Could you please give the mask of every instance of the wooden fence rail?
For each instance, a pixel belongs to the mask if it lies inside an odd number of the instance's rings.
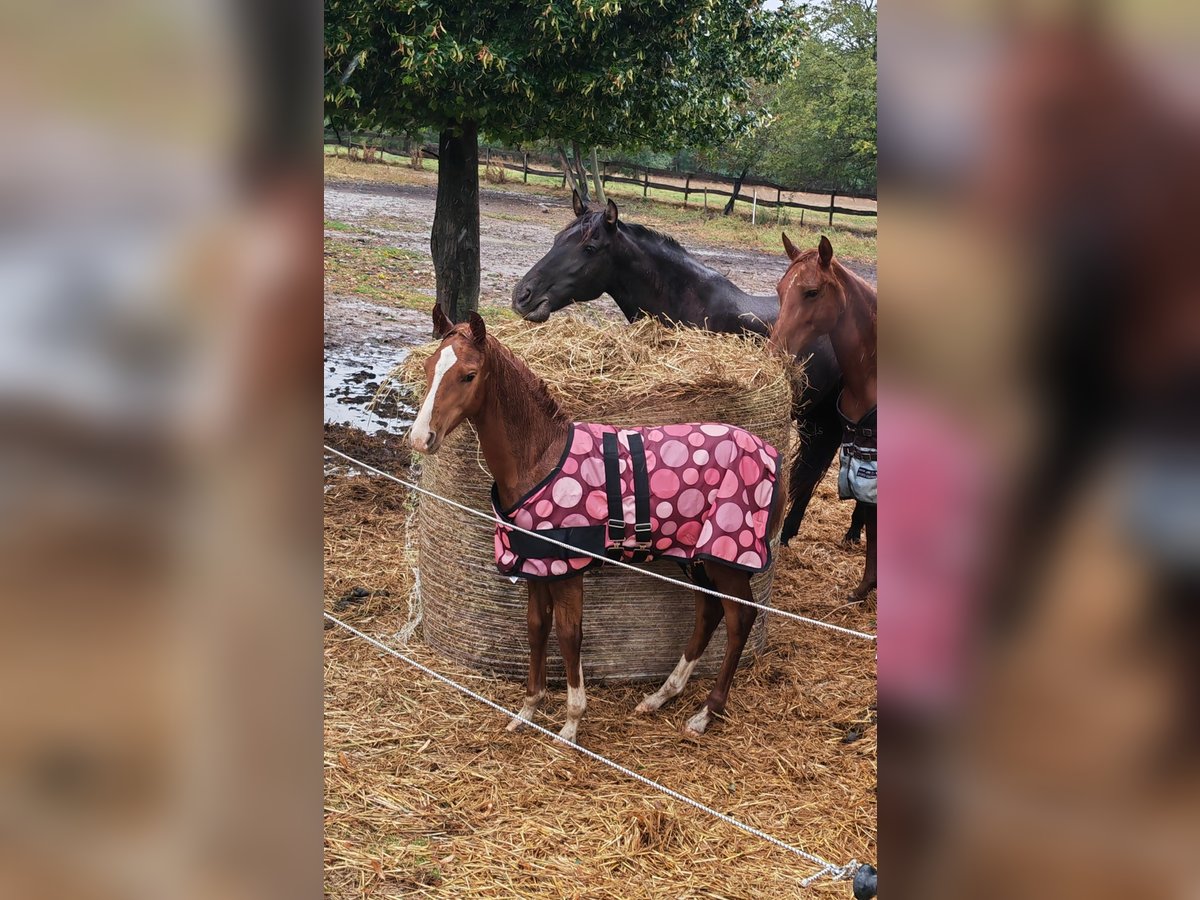
[[[838,198],[877,201],[873,195],[848,192],[794,188],[758,180],[745,180],[735,200],[759,207],[778,209],[797,209],[827,214],[830,226],[835,215],[875,218],[879,215],[877,208],[856,208],[838,205]],[[692,184],[693,179],[732,186],[732,178],[703,172],[679,173],[613,161],[603,161],[601,177],[602,184],[616,183],[641,187],[644,198],[651,189],[683,194],[685,208],[693,194],[704,194],[706,207],[709,196],[726,198],[734,196],[732,191]],[[530,167],[530,153],[484,147],[481,162],[486,166],[496,166],[521,174],[524,181],[531,175],[560,179],[565,188],[568,174],[558,169],[543,169]],[[361,149],[375,149],[395,155],[406,155],[410,149],[399,142],[390,142],[385,138],[355,135],[341,145]],[[821,205],[781,199],[784,192],[829,195],[829,203]],[[684,185],[649,180],[652,176],[684,178]],[[438,148],[433,145],[425,145],[420,148],[425,156],[436,159]],[[757,196],[760,189],[775,193],[774,198]],[[614,172],[634,173],[637,177],[609,173]],[[353,137],[363,137],[364,141],[355,141]]]

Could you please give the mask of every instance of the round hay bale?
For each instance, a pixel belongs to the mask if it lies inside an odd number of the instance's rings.
[[[539,325],[510,321],[490,330],[539,375],[574,420],[629,426],[711,421],[738,424],[773,444],[781,453],[780,491],[786,496],[794,429],[791,423],[791,373],[759,341],[685,328],[667,328],[649,319],[630,325],[600,327],[564,316]],[[443,654],[477,670],[514,678],[525,678],[528,662],[525,584],[500,575],[495,568],[492,524],[435,500],[421,498],[415,522],[425,642]],[[692,591],[613,566],[603,566],[585,575],[583,661],[586,678],[622,680],[662,679],[674,669],[694,624],[694,595]],[[472,428],[463,425],[445,441],[437,454],[422,459],[421,486],[477,510],[490,511],[491,479]],[[393,376],[425,392],[423,364],[437,344],[417,348]],[[725,628],[718,629],[696,672],[715,675],[725,651]],[[766,641],[766,616],[759,615],[743,655],[743,663],[762,652]],[[773,572],[769,569],[752,579],[756,601],[768,605]],[[564,674],[555,638],[549,639],[548,678],[561,682]],[[661,559],[645,567],[675,579],[683,578],[678,564]]]

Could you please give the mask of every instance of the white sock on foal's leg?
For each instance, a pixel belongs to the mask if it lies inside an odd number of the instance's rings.
[[[707,704],[701,707],[700,711],[687,721],[682,731],[684,736],[697,739],[704,733],[712,718],[712,714]]]
[[[535,713],[544,697],[546,692],[544,690],[535,695],[527,695],[524,703],[518,714],[520,718],[511,720],[505,729],[511,732],[516,731],[523,726],[524,722],[532,721]]]
[[[586,696],[583,681],[582,666],[580,662],[579,669],[579,688],[573,688],[568,683],[567,698],[567,719],[559,734],[563,738],[575,743],[578,725],[586,707]]]
[[[664,703],[677,696],[683,691],[699,659],[688,661],[682,656],[674,669],[660,688],[655,692],[646,696],[636,708],[634,713],[646,713],[655,711],[662,707]]]

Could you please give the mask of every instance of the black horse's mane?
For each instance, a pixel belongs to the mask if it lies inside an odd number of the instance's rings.
[[[637,239],[643,239],[668,249],[687,254],[686,249],[673,237],[644,225],[619,221],[618,227]],[[604,210],[594,210],[584,214],[587,221],[583,228],[583,233],[586,238],[594,229],[603,225]]]

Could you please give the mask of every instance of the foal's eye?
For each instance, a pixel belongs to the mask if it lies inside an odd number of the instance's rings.
[[[462,382],[470,382],[474,380],[476,376],[476,373],[472,372],[465,374],[462,378]]]
[[[819,289],[806,290],[804,295],[806,299],[811,299],[816,297],[820,293]]]
[[[596,245],[588,244],[583,247],[584,252],[589,254],[594,253],[597,249]]]

